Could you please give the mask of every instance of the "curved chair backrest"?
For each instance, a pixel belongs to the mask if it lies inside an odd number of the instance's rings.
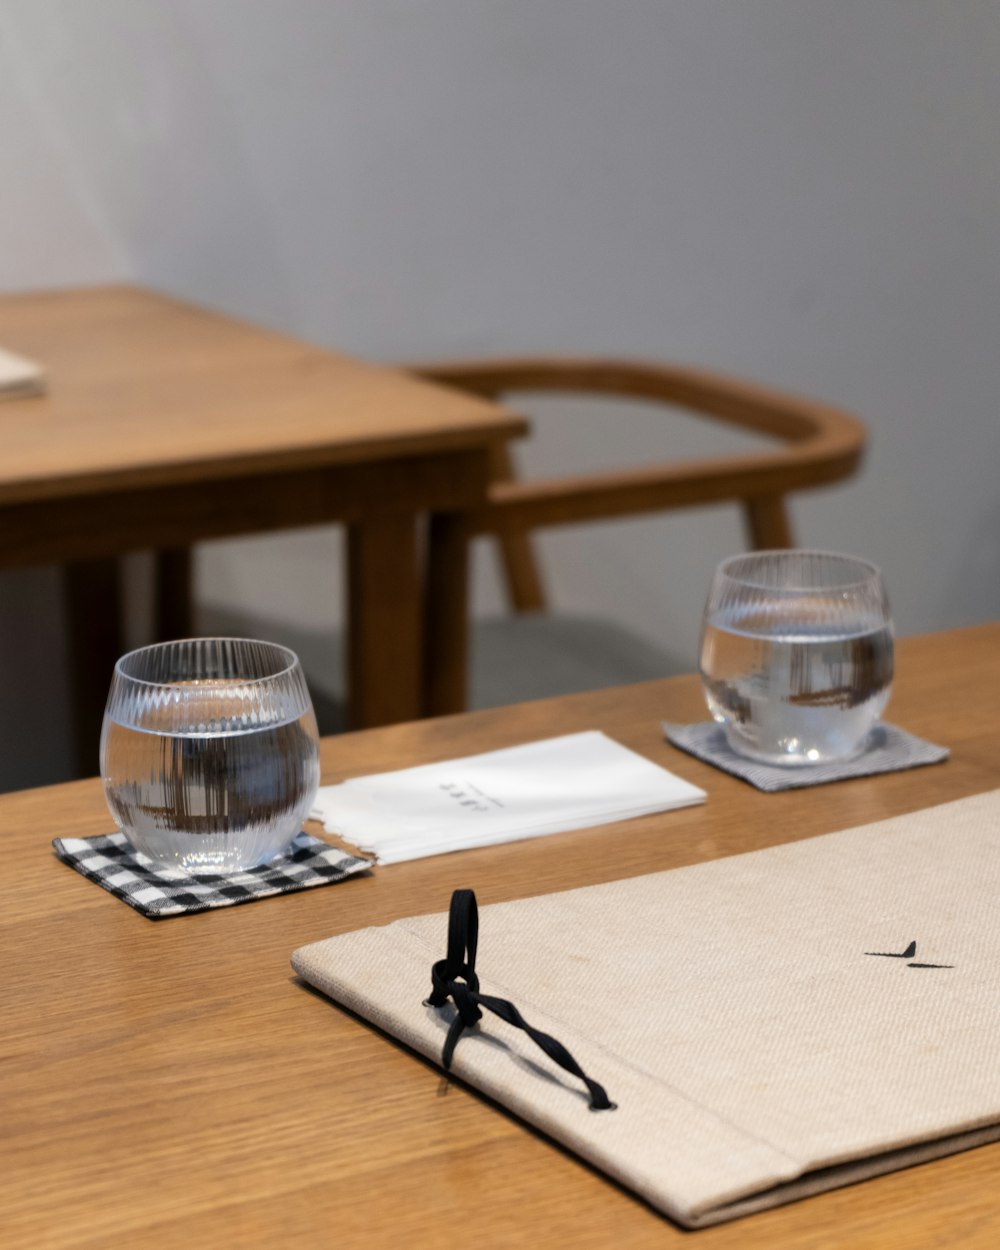
[[[660,403],[780,439],[778,446],[758,453],[688,462],[665,461],[639,468],[527,481],[515,478],[506,448],[497,449],[489,501],[471,519],[473,533],[495,533],[501,543],[510,596],[519,612],[543,608],[544,595],[527,534],[534,529],[733,500],[742,505],[752,548],[791,546],[793,541],[783,498],[789,493],[838,481],[856,473],[866,444],[867,430],[858,418],[815,401],[765,389],[746,382],[683,367],[649,362],[612,359],[519,358],[515,359],[427,363],[410,368],[422,377],[490,398],[506,397],[517,392],[554,392],[615,395]]]

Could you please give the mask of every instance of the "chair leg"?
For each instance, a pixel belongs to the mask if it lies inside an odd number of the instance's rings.
[[[743,500],[745,526],[750,544],[755,549],[789,548],[795,545],[783,496],[769,497]]]
[[[508,600],[511,607],[516,613],[541,612],[547,609],[547,600],[532,539],[527,532],[499,533],[495,536],[500,555]],[[491,448],[490,461],[492,481],[510,481],[516,477],[516,470],[507,444],[498,444]]]

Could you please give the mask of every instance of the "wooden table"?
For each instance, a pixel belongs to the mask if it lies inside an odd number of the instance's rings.
[[[0,344],[42,362],[49,376],[49,395],[0,403],[0,567],[55,562],[66,565],[73,649],[85,743],[96,738],[113,662],[122,651],[115,556],[148,547],[164,552],[160,615],[166,637],[186,634],[186,550],[200,540],[339,521],[348,524],[348,683],[352,724],[363,728],[461,707],[464,675],[466,545],[462,533],[462,513],[484,499],[490,451],[526,429],[525,422],[492,403],[385,368],[370,366],[141,289],[109,287],[0,297]],[[427,656],[422,655],[424,588],[418,525],[431,510],[435,515],[435,592],[428,600]]]
[[[397,865],[334,886],[190,917],[150,922],[54,859],[49,838],[106,832],[111,824],[96,780],[0,797],[5,897],[0,916],[3,1041],[0,1050],[0,1243],[8,1250],[125,1247],[362,1247],[547,1246],[772,1250],[990,1248],[1000,1245],[1000,1143],[697,1233],[684,1233],[625,1191],[464,1087],[443,1084],[435,1068],[298,983],[288,965],[293,948],[335,933],[447,907],[452,887],[470,885],[485,903],[640,874],[836,830],[995,788],[1000,784],[1000,722],[985,692],[1000,687],[1000,624],[902,641],[890,719],[953,750],[944,765],[769,796],[671,749],[660,737],[658,722],[703,717],[698,683],[688,677],[347,735],[324,742],[325,781],[596,727],[708,790],[706,805],[611,826]]]

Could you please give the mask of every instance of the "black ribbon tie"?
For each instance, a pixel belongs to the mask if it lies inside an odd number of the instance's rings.
[[[590,1094],[590,1109],[594,1111],[615,1109],[602,1085],[587,1076],[567,1049],[555,1038],[530,1026],[512,1002],[480,993],[475,967],[478,939],[478,909],[475,893],[470,889],[456,889],[452,895],[450,909],[447,954],[445,959],[435,962],[432,968],[432,992],[426,1001],[429,1006],[442,1007],[451,999],[457,1011],[445,1040],[442,1055],[442,1066],[449,1071],[457,1044],[465,1029],[473,1027],[482,1017],[482,1007],[508,1023],[524,1031],[552,1061],[582,1081]]]

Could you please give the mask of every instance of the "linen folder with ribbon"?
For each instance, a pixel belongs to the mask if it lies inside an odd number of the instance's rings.
[[[293,967],[310,984],[475,1086],[689,1228],[707,1225],[1000,1139],[1000,790],[857,828],[663,873],[484,907],[458,969],[453,916],[421,916],[320,941],[294,952]],[[472,1001],[488,1008],[475,1029],[456,1022]]]

